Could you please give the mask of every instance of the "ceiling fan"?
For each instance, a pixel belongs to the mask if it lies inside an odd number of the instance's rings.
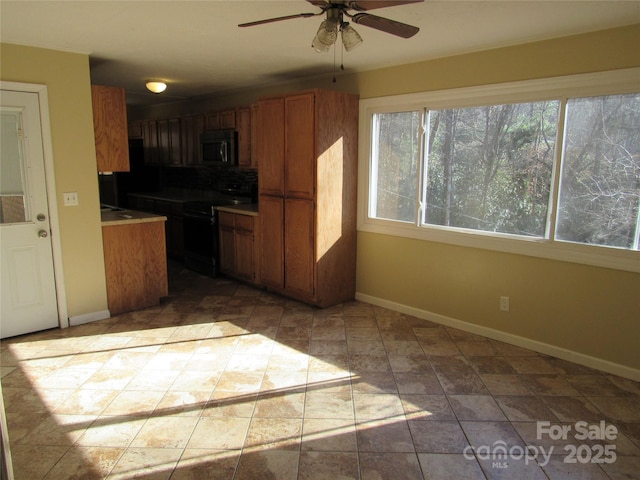
[[[306,18],[326,14],[326,18],[321,24],[312,42],[312,47],[319,52],[328,52],[335,43],[340,32],[345,51],[350,51],[364,41],[361,37],[345,18],[346,17],[354,23],[372,28],[404,38],[409,38],[418,33],[420,28],[393,20],[364,12],[370,10],[407,4],[420,3],[425,0],[305,0],[322,10],[316,13],[301,13],[239,24],[238,27],[246,27],[298,18]],[[349,13],[353,9],[356,13]]]

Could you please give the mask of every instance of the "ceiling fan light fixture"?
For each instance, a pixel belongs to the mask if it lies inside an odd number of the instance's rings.
[[[346,51],[351,51],[363,42],[362,37],[358,33],[348,22],[344,22],[341,26],[341,32],[342,42]]]
[[[167,86],[166,83],[158,81],[150,81],[146,83],[146,88],[150,91],[156,94],[162,93],[162,92],[166,90]]]
[[[331,46],[336,42],[338,33],[338,21],[334,18],[328,18],[322,22],[312,42],[312,47],[318,52],[328,52]]]

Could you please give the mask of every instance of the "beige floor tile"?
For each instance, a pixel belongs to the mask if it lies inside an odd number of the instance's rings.
[[[440,421],[456,421],[456,417],[445,395],[433,395],[411,394],[409,395],[401,395],[401,399],[407,420]]]
[[[506,421],[506,418],[502,411],[493,398],[489,395],[449,395],[448,400],[458,420],[465,421]]]
[[[509,420],[514,421],[556,421],[557,417],[553,413],[540,398],[532,395],[525,396],[494,396],[494,398]]]
[[[419,453],[462,453],[469,444],[466,439],[462,429],[458,423],[454,421],[434,421],[430,422],[416,421],[410,421],[408,422],[415,447],[415,451]]]
[[[198,418],[192,417],[182,417],[161,416],[149,418],[139,431],[137,435],[130,445],[131,447],[150,448],[185,448],[193,432],[198,421]]]
[[[88,447],[128,447],[145,423],[147,418],[142,417],[100,416],[95,420],[90,429],[86,430],[82,436],[77,441],[77,445]]]
[[[315,391],[308,391],[306,395],[305,404],[305,418],[352,419],[354,419],[354,409],[352,397],[350,393],[327,393]]]
[[[96,415],[100,415],[104,410],[119,394],[120,390],[94,390],[78,389],[72,393],[62,402],[52,407],[51,411],[60,414],[73,414]]]
[[[437,480],[457,480],[461,479],[470,480],[482,480],[486,479],[475,457],[469,460],[462,455],[456,454],[437,454],[419,453],[418,458],[423,471],[426,472],[425,478]]]
[[[201,417],[198,422],[188,443],[187,448],[221,449],[228,450],[237,450],[242,448],[244,444],[251,419],[242,417]]]
[[[103,412],[104,415],[112,416],[117,415],[131,415],[150,416],[165,394],[165,391],[141,391],[125,390],[119,393]]]
[[[190,449],[186,449],[182,455],[170,480],[232,480],[240,455],[240,451],[226,450]]]
[[[342,419],[321,419],[305,418],[303,422],[303,431],[301,449],[305,450],[343,452],[353,452],[357,451],[356,429],[353,421]]]
[[[384,393],[376,394],[360,394],[354,393],[353,397],[354,401],[355,413],[357,421],[394,419],[399,417],[404,420],[404,411],[401,400],[397,394],[388,394]]]
[[[284,391],[273,391],[259,394],[253,416],[256,417],[270,417],[293,418],[302,418],[304,413],[305,393],[297,391],[290,392]]]
[[[202,416],[207,417],[251,417],[253,414],[258,394],[256,393],[239,393],[231,391],[224,391],[216,390],[207,402],[202,412]]]
[[[143,478],[146,480],[168,480],[179,460],[182,453],[182,449],[163,448],[128,448],[122,455],[108,477],[109,480],[122,480],[134,478]]]
[[[66,453],[44,478],[46,480],[90,480],[107,477],[123,454],[124,450],[120,448],[96,447],[75,447],[68,450]]]
[[[69,450],[69,446],[43,446],[11,444],[11,450],[14,478],[17,479],[42,479],[60,460],[65,454]],[[80,463],[84,466],[84,462],[80,458]]]
[[[298,476],[298,469],[300,453],[298,451],[286,450],[263,450],[261,451],[245,451],[241,456],[234,480],[250,480],[271,478],[281,480],[296,480]]]
[[[391,479],[422,480],[423,478],[418,460],[415,453],[362,453],[360,457],[362,480]]]
[[[326,452],[306,451],[301,453],[300,458],[298,480],[323,480],[330,479],[351,480],[360,480],[357,454],[349,452]]]
[[[244,448],[253,451],[267,449],[292,450],[299,450],[302,431],[302,419],[269,417],[271,418],[262,418],[254,417],[251,421],[247,434]]]
[[[414,442],[406,420],[402,417],[397,417],[381,420],[359,421],[356,425],[358,444],[358,451],[363,452],[415,452]]]

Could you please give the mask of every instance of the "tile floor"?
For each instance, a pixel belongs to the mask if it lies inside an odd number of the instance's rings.
[[[516,347],[356,301],[322,311],[225,279],[208,279],[173,265],[169,298],[158,307],[72,328],[25,336],[1,342],[2,387],[7,415],[15,475],[18,480],[53,479],[305,479],[599,479],[640,478],[640,384]],[[582,421],[594,437],[602,424],[608,429],[610,439],[580,438]]]

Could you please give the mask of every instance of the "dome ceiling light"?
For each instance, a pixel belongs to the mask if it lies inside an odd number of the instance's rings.
[[[163,82],[159,81],[148,81],[146,84],[146,88],[150,91],[156,94],[157,94],[161,93],[165,91],[167,87],[167,84]]]

